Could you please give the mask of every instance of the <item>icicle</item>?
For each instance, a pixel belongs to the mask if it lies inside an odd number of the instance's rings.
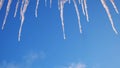
[[[2,29],[3,31],[4,28],[5,23],[6,25],[6,20],[9,13],[10,8],[12,1],[13,0],[8,0],[8,4],[7,5],[5,17],[3,22]]]
[[[60,11],[60,0],[58,0],[58,8]]]
[[[81,0],[81,4],[83,13],[85,16],[85,11],[84,4],[83,0]]]
[[[111,23],[112,28],[117,35],[118,33],[115,27],[114,28],[114,23],[112,19],[112,17],[109,10],[108,6],[106,4],[105,0],[101,0],[101,2],[104,8],[105,9],[108,16]]]
[[[69,2],[70,5],[70,0],[68,0]]]
[[[26,11],[29,4],[29,0],[22,0],[21,11],[20,9],[21,19],[21,23],[18,36],[18,41],[20,41],[21,34],[22,30],[22,28],[24,21],[24,17],[25,19],[24,15]]]
[[[62,24],[63,34],[64,39],[66,39],[65,31],[64,26],[64,21],[63,14],[64,4],[68,1],[66,0],[61,0],[59,1],[58,1],[60,13],[60,16]]]
[[[50,0],[50,9],[52,5],[52,0]]]
[[[45,7],[47,7],[47,0],[45,0]]]
[[[24,23],[25,15],[27,8],[29,4],[29,0],[15,0],[17,1],[15,8],[14,17],[16,17],[18,10],[18,6],[19,8],[20,1],[22,1],[22,3],[20,9],[20,21],[21,19],[20,25],[18,37],[18,41],[20,41],[21,34],[23,25]],[[77,3],[78,5],[78,3],[81,4],[83,14],[84,14],[88,22],[89,20],[89,18],[87,6],[87,0],[73,0],[73,2],[77,16],[78,20],[78,22],[80,33],[82,33],[82,27],[80,21],[80,15],[78,7]],[[71,1],[72,0],[57,0],[58,2],[58,7],[60,14],[60,18],[62,26],[63,36],[65,40],[66,38],[65,32],[64,21],[64,6],[66,3],[67,1],[70,5]],[[107,15],[108,15],[109,20],[113,30],[117,35],[118,33],[114,25],[114,23],[110,12],[109,8],[106,3],[105,0],[101,0],[102,5],[105,10]],[[11,6],[12,0],[8,0],[7,3],[7,5],[4,20],[3,18],[2,30],[3,30],[6,23],[6,20],[8,16]],[[36,18],[37,18],[38,14],[39,1],[41,0],[36,0],[36,6],[34,11],[36,12],[34,13]],[[117,7],[114,1],[115,0],[110,0],[111,3],[113,7],[117,14],[119,14],[119,12]],[[0,11],[2,8],[5,0],[0,0]],[[53,0],[49,0],[50,2],[50,7],[51,9],[52,5]],[[47,0],[43,0],[45,1],[45,6],[47,6]]]
[[[85,14],[88,22],[89,22],[89,18],[88,13],[86,0],[84,0],[84,4]]]
[[[119,14],[119,12],[114,2],[114,0],[110,0],[110,1],[112,4],[117,14]]]
[[[74,6],[75,7],[78,19],[78,22],[80,33],[82,33],[82,27],[80,23],[80,14],[75,0],[73,0]]]
[[[38,13],[38,12],[39,0],[37,0],[35,12],[35,16],[37,19]]]
[[[4,0],[0,0],[0,11],[2,7],[3,6]]]
[[[18,10],[19,3],[19,0],[18,0],[16,6],[14,16],[15,18]]]
[[[81,4],[81,0],[78,0],[79,4]]]

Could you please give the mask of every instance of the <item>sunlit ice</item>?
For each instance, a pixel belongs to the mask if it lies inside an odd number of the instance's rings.
[[[78,7],[79,5],[82,9],[82,12],[86,18],[86,21],[89,22],[89,9],[88,11],[89,5],[88,7],[87,3],[88,5],[87,0],[59,0],[57,1],[58,3],[57,7],[58,5],[59,14],[61,22],[62,29],[63,33],[63,38],[66,39],[66,36],[64,22],[64,5],[68,3],[70,6],[72,1],[73,2],[76,13],[77,18],[78,22],[79,29],[80,33],[82,33],[82,29],[81,20],[80,14],[81,14]],[[15,18],[18,12],[19,9],[20,11],[20,20],[21,22],[18,35],[18,41],[20,41],[21,37],[22,28],[24,23],[25,18],[25,14],[27,10],[29,10],[28,8],[30,0],[17,0],[15,8],[15,12],[14,13],[13,11],[14,15]],[[118,35],[118,32],[114,24],[114,22],[109,8],[111,8],[107,5],[106,0],[100,0],[101,4],[106,12],[106,13],[108,16],[108,18],[110,22],[112,28],[116,35],[117,33]],[[2,29],[3,31],[6,23],[7,17],[9,14],[9,10],[12,8],[11,5],[13,1],[14,0],[8,0],[8,1],[6,9],[5,18],[4,16],[2,27]],[[35,12],[34,14],[37,19],[38,16],[38,10],[39,12],[38,8],[40,3],[40,0],[35,0],[35,4],[34,2],[35,5],[36,3]],[[119,12],[117,8],[116,3],[115,4],[114,0],[109,0],[109,3],[111,3],[116,13],[119,14]],[[0,0],[0,9],[1,11],[4,3],[4,0]],[[50,4],[51,5],[49,5],[51,9],[52,7],[52,2],[54,1],[50,0],[49,0]],[[47,4],[48,0],[44,0],[45,2],[45,4],[43,5],[48,6]],[[17,7],[20,6],[20,9]]]

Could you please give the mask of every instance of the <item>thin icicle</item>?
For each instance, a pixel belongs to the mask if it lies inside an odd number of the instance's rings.
[[[39,0],[37,0],[35,12],[35,16],[37,19],[38,13],[38,12]]]
[[[114,25],[114,21],[113,23],[112,17],[109,10],[108,6],[106,4],[105,0],[101,0],[101,2],[104,8],[105,9],[108,16],[111,23],[112,28],[117,35],[118,33]]]
[[[119,12],[114,2],[114,0],[110,0],[110,1],[112,4],[117,14],[119,14]]]
[[[71,0],[68,0],[70,5],[71,1]]]
[[[77,14],[78,20],[78,22],[80,33],[82,33],[82,27],[80,23],[80,14],[78,8],[78,7],[75,0],[73,0],[74,6]]]
[[[60,11],[60,0],[58,0],[58,8]]]
[[[47,0],[45,0],[45,7],[47,7]]]
[[[78,0],[79,4],[81,4],[81,0]]]
[[[4,0],[0,0],[0,11],[2,7],[3,6]]]
[[[52,5],[52,0],[50,0],[50,9]]]
[[[4,28],[5,23],[6,25],[6,20],[9,13],[10,8],[12,1],[13,0],[8,0],[8,4],[7,5],[5,17],[3,22],[2,29],[3,31]]]
[[[87,2],[88,1],[84,0],[84,5],[85,13],[88,23],[89,21],[89,19],[87,7]]]
[[[83,0],[79,0],[81,1],[82,10],[84,15],[85,15],[85,11],[84,4]]]
[[[19,3],[19,0],[18,0],[16,6],[14,16],[15,18],[18,10]]]
[[[61,0],[59,1],[58,1],[60,13],[60,16],[62,24],[63,34],[64,39],[66,39],[65,31],[64,26],[64,21],[63,14],[64,4],[68,1],[66,0]]]
[[[22,30],[22,28],[24,21],[24,17],[25,19],[24,15],[26,11],[29,4],[29,0],[22,0],[21,11],[20,9],[21,19],[21,23],[18,36],[18,41],[20,41],[21,34]]]

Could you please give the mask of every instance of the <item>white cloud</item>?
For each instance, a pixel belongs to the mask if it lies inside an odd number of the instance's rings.
[[[69,65],[62,68],[86,68],[86,65],[81,63],[72,63]]]
[[[0,68],[19,68],[21,67],[17,64],[13,62],[3,61],[1,65],[0,63]]]
[[[31,52],[27,54],[27,55],[23,57],[24,61],[28,64],[32,64],[34,62],[39,59],[41,60],[45,58],[45,53],[42,51],[38,53],[34,52]]]
[[[0,68],[31,68],[31,66],[35,63],[33,62],[39,61],[45,58],[45,53],[43,52],[31,52],[20,58],[21,60],[22,58],[21,62],[17,61],[13,61],[15,60],[9,62],[5,60],[5,61],[0,62]]]

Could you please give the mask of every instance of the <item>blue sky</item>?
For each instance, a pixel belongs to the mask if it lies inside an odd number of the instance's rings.
[[[18,42],[18,33],[20,25],[20,14],[19,10],[15,19],[13,16],[14,16],[15,7],[17,0],[13,0],[9,14],[7,18],[6,24],[4,30],[0,30],[0,68],[120,68],[120,64],[119,66],[120,60],[120,34],[116,35],[112,29],[110,22],[106,13],[100,1],[101,0],[92,0],[94,1],[87,0],[89,18],[89,22],[86,21],[86,17],[82,14],[82,10],[80,5],[79,8],[78,6],[81,18],[81,23],[83,32],[84,33],[80,34],[78,24],[77,17],[73,3],[72,1],[71,4],[65,4],[64,9],[64,20],[65,26],[66,40],[63,39],[63,37],[61,23],[57,0],[53,1],[52,8],[49,7],[49,2],[47,2],[47,7],[44,6],[44,0],[40,1],[39,7],[38,10],[38,18],[36,18],[34,14],[34,10],[36,5],[36,3],[34,0],[30,0],[30,3],[27,10],[25,14],[25,19],[21,36],[21,40],[22,41]],[[106,1],[112,15],[115,26],[119,33],[120,33],[120,15],[116,14],[113,7],[109,1]],[[0,25],[2,28],[2,23],[5,15],[7,0],[5,0],[5,1],[1,10],[0,11]],[[119,11],[120,11],[120,2],[119,0],[115,0],[115,2],[117,6]]]

